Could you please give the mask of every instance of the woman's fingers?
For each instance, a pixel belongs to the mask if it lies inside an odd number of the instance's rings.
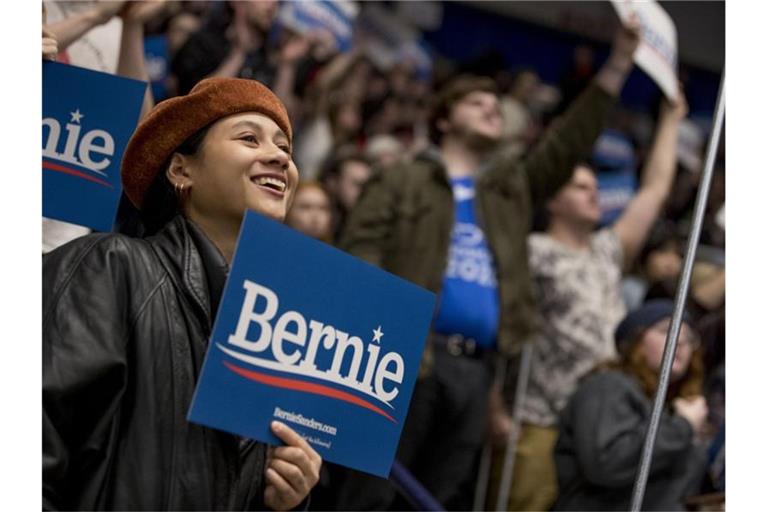
[[[269,468],[275,471],[283,480],[289,484],[293,491],[302,496],[308,494],[312,487],[312,483],[309,481],[307,476],[300,467],[284,460],[279,459],[275,459],[271,461]]]
[[[278,422],[273,422],[271,426],[273,433],[284,442],[286,446],[275,447],[272,451],[265,474],[269,485],[265,491],[265,503],[272,508],[291,508],[297,505],[304,499],[319,480],[319,473],[322,460],[318,453],[296,432],[285,424]]]
[[[288,482],[274,469],[270,466],[265,473],[267,481],[267,486],[265,490],[264,500],[266,505],[274,510],[286,510],[295,507],[303,500],[306,495],[297,493]]]
[[[311,463],[319,465],[322,460],[320,456],[299,434],[289,427],[281,422],[273,421],[271,426],[274,434],[289,446],[295,447],[299,448],[306,453],[309,458]]]
[[[294,446],[281,446],[275,449],[272,459],[269,463],[270,467],[277,468],[277,463],[280,462],[280,467],[291,466],[305,480],[308,490],[312,488],[320,478],[320,460],[315,461],[310,455],[302,449]],[[281,476],[287,477],[290,474],[280,471]],[[297,486],[296,489],[302,489]]]

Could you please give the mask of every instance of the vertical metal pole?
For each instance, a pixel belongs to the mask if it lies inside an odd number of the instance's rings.
[[[694,215],[683,267],[676,294],[674,312],[667,335],[661,370],[650,421],[646,436],[641,459],[632,494],[631,511],[636,512],[641,510],[653,454],[654,445],[666,396],[680,329],[698,243],[703,221],[724,116],[725,102],[725,71],[723,71],[717,103],[713,127],[711,132],[703,174],[701,180],[694,210]]]
[[[473,506],[473,511],[481,511],[485,509],[485,503],[490,473],[492,453],[492,446],[490,441],[485,444],[482,454],[475,491]],[[497,361],[494,381],[496,386],[501,386],[506,379],[507,361],[504,357],[499,357]]]
[[[490,442],[486,442],[483,448],[475,491],[473,506],[472,511],[480,511],[485,510],[485,502],[487,490],[489,482],[490,470],[491,463],[492,447]]]
[[[527,385],[530,373],[532,350],[532,342],[529,341],[524,344],[522,351],[520,365],[515,393],[515,398],[512,419],[513,426],[508,436],[502,473],[499,486],[499,490],[496,505],[496,511],[506,511],[507,507],[513,475],[514,463],[521,425],[522,405],[525,398]]]

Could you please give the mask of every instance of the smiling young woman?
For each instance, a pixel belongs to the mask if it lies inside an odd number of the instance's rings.
[[[267,456],[266,445],[188,423],[186,418],[245,211],[251,209],[283,222],[298,184],[298,172],[291,158],[292,129],[284,106],[270,90],[254,80],[215,78],[201,81],[189,94],[162,102],[141,122],[125,150],[121,172],[124,192],[140,213],[146,237],[134,238],[116,234],[94,234],[76,240],[46,255],[43,264],[43,496],[45,509],[128,509],[141,510],[288,509],[301,506],[318,479],[321,458],[299,435],[284,424],[274,423],[273,432],[286,443]]]
[[[231,115],[218,120],[208,127],[198,150],[190,156],[175,152],[168,166],[165,177],[176,189],[188,191],[181,198],[180,207],[186,217],[201,227],[230,262],[245,209],[251,209],[279,221],[283,221],[293,198],[298,181],[298,172],[291,159],[290,141],[284,131],[268,116],[249,112]]]

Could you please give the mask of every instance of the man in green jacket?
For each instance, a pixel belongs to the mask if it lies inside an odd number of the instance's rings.
[[[340,248],[439,294],[421,378],[416,386],[396,456],[447,509],[470,509],[474,464],[484,441],[493,376],[493,356],[513,357],[532,333],[535,308],[527,262],[526,238],[530,229],[532,207],[545,201],[570,179],[575,163],[589,154],[611,108],[633,66],[633,55],[639,41],[638,25],[635,21],[619,29],[609,58],[588,87],[561,118],[554,122],[538,146],[520,160],[501,151],[502,117],[495,85],[490,79],[462,76],[440,90],[430,117],[430,134],[436,146],[415,159],[384,171],[369,181],[342,234]],[[351,472],[339,491],[339,509],[380,510],[393,506],[394,490],[387,481]]]

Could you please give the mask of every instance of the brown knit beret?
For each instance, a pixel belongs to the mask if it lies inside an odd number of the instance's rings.
[[[121,179],[124,191],[134,205],[141,210],[145,194],[163,165],[183,142],[202,128],[223,117],[242,112],[255,112],[268,116],[292,139],[292,131],[287,111],[278,97],[267,87],[255,80],[234,78],[209,78],[199,82],[187,95],[172,98],[159,103],[137,127],[128,144],[123,156],[121,168]]]

